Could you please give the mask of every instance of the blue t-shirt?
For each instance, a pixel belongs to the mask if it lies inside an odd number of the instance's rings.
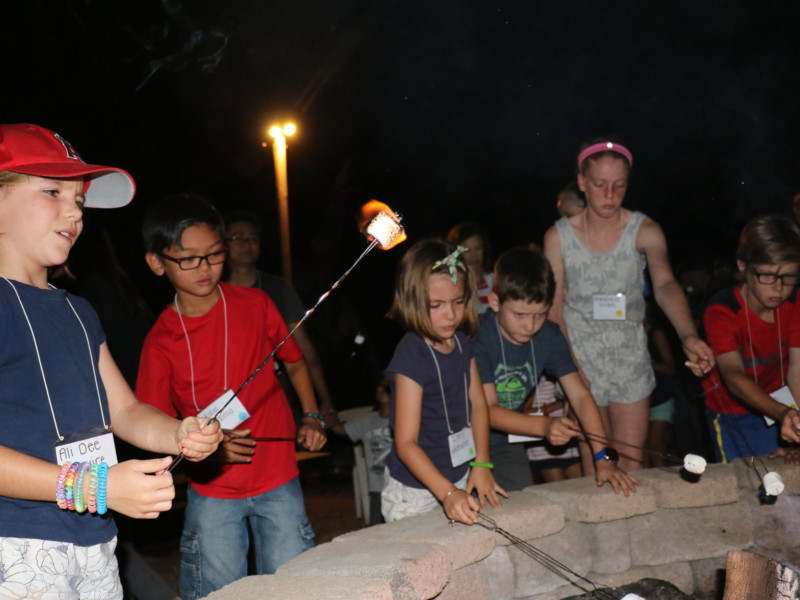
[[[455,334],[458,343],[451,353],[445,354],[433,349],[417,334],[407,333],[401,340],[385,373],[390,382],[392,397],[390,408],[390,425],[394,430],[396,402],[395,374],[401,374],[411,379],[422,387],[423,391],[418,444],[445,478],[454,483],[464,477],[469,467],[468,462],[453,468],[450,455],[448,435],[459,431],[466,426],[471,415],[468,393],[470,382],[470,362],[474,355],[473,343],[460,331]],[[385,463],[392,477],[405,485],[420,489],[425,487],[407,468],[397,456],[396,446],[394,443]],[[437,372],[437,363],[441,378]]]
[[[539,380],[543,372],[557,378],[578,371],[571,357],[566,339],[557,324],[548,320],[533,337],[530,343],[516,344],[504,338],[500,332],[495,313],[491,311],[481,316],[478,336],[475,349],[478,368],[482,383],[494,382],[499,405],[510,410],[520,411]],[[492,431],[490,439],[492,447],[507,443],[507,433]]]
[[[102,427],[101,404],[106,423],[110,422],[105,392],[98,370],[99,349],[105,338],[97,315],[88,302],[63,290],[42,289],[0,279],[0,338],[4,341],[0,347],[0,442],[4,446],[55,464],[56,424],[62,436]],[[104,516],[58,509],[57,503],[22,500],[0,496],[0,537],[17,537],[69,542],[83,547],[109,541],[116,535],[116,528],[108,513]],[[33,329],[52,404],[53,415],[48,401],[32,335],[20,301]],[[97,375],[101,402],[99,402],[92,365]],[[68,304],[67,297],[79,316],[79,320]],[[57,482],[53,479],[53,501]]]

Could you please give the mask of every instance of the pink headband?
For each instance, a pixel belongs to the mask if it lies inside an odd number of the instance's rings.
[[[578,167],[590,156],[601,152],[610,151],[615,152],[623,156],[627,159],[630,166],[632,166],[633,161],[631,152],[625,147],[620,144],[616,144],[611,142],[601,142],[590,146],[581,151],[577,158]]]

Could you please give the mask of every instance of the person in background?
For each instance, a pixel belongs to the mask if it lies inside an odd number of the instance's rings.
[[[363,444],[367,473],[370,502],[370,520],[369,525],[376,525],[384,522],[381,512],[381,494],[383,487],[385,461],[392,445],[392,437],[389,425],[389,417],[391,396],[389,382],[384,376],[376,389],[375,411],[350,421],[337,424],[331,429],[336,433],[348,436],[354,442],[359,442]]]
[[[492,289],[492,262],[490,241],[484,230],[474,222],[462,222],[453,227],[448,233],[446,238],[447,242],[456,246],[464,246],[467,250],[463,255],[463,260],[473,273],[477,294],[477,310],[480,315],[488,309],[488,296]]]
[[[794,222],[800,226],[800,193],[797,193],[793,198],[791,207],[793,216]]]
[[[289,283],[274,275],[264,272],[258,268],[262,229],[261,222],[255,214],[247,211],[235,211],[225,216],[226,240],[228,247],[226,282],[231,284],[261,289],[272,299],[290,330],[302,319],[306,311],[296,291]],[[303,354],[327,427],[334,426],[336,419],[336,412],[326,382],[322,366],[316,349],[305,328],[301,326],[294,332],[293,337]],[[299,413],[297,398],[281,363],[277,360],[279,380],[287,396],[294,400],[293,406]]]
[[[652,300],[646,300],[646,314],[644,324],[648,339],[648,348],[655,377],[656,385],[651,395],[649,424],[648,429],[646,447],[649,452],[645,457],[645,466],[649,468],[666,466],[664,457],[670,450],[670,441],[678,387],[674,379],[675,373],[675,362],[667,332],[662,324],[658,309]]]
[[[545,440],[540,440],[526,445],[526,452],[534,483],[546,483],[582,477],[581,459],[577,444],[574,440],[565,445],[556,446]],[[525,414],[540,415],[546,417],[564,417],[567,413],[568,404],[556,379],[543,375],[536,386],[535,392],[526,403],[522,411]]]
[[[573,181],[564,186],[557,196],[557,210],[560,217],[571,217],[583,211],[586,206],[586,200],[577,183]]]

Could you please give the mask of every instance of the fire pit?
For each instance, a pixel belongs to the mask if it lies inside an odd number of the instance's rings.
[[[717,590],[729,550],[750,549],[790,566],[800,563],[800,467],[763,459],[771,471],[779,472],[786,486],[774,505],[762,505],[758,498],[759,480],[745,461],[710,465],[697,484],[682,480],[675,469],[649,469],[636,474],[646,485],[630,497],[615,496],[607,487],[598,489],[591,478],[534,486],[512,495],[499,510],[485,511],[500,528],[567,566],[580,577],[569,579],[536,561],[498,532],[481,527],[451,526],[439,511],[350,533],[310,550],[281,567],[276,575],[245,578],[209,596],[209,600],[250,600],[278,597],[285,599],[410,600],[501,599],[558,600],[592,591],[584,579],[603,587],[618,588],[648,579],[667,582],[689,597]]]

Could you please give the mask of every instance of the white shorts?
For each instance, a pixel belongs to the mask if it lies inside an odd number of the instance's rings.
[[[384,485],[381,495],[381,511],[386,522],[392,522],[407,517],[424,514],[440,506],[439,500],[426,488],[414,488],[406,485],[391,477],[387,467],[384,472]],[[469,470],[463,478],[453,484],[460,489],[466,489],[469,474]]]
[[[36,539],[0,537],[0,572],[3,576],[0,580],[0,600],[17,600],[21,598],[35,598],[45,600],[121,600],[123,596],[115,550],[117,541],[116,537],[109,542],[86,547],[68,543]]]

